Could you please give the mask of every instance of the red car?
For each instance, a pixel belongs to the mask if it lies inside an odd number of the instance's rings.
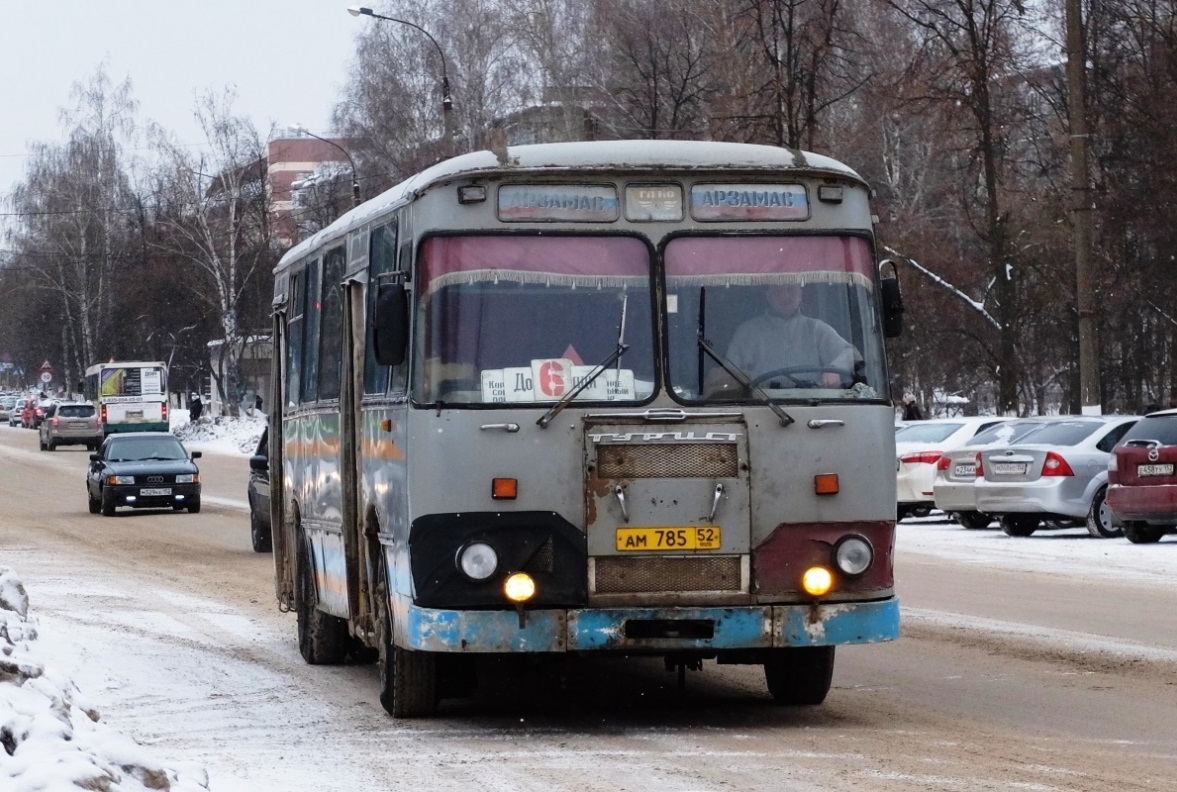
[[[26,403],[22,415],[22,426],[26,428],[39,429],[41,423],[44,418],[47,406],[51,402],[35,399],[29,399]]]
[[[1149,414],[1136,423],[1113,450],[1108,464],[1109,478],[1106,500],[1115,520],[1123,525],[1125,537],[1136,544],[1157,542],[1164,534],[1177,532],[1177,408]]]

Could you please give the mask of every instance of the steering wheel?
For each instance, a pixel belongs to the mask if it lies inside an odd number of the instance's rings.
[[[795,386],[812,388],[819,387],[817,381],[806,379],[801,379],[793,375],[805,373],[812,374],[834,373],[839,375],[843,382],[852,381],[854,377],[853,372],[844,368],[825,366],[789,366],[771,370],[763,373],[752,379],[750,385],[756,386],[775,377],[786,376]]]

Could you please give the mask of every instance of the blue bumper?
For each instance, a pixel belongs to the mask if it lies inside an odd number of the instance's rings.
[[[885,642],[898,638],[900,626],[898,598],[862,603],[701,608],[644,608],[525,611],[523,622],[515,611],[456,611],[420,608],[400,597],[393,600],[395,639],[399,646],[423,651],[508,653],[525,652],[664,652],[737,650]]]

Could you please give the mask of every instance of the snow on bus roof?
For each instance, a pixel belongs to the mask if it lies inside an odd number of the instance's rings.
[[[727,169],[774,172],[787,169],[825,172],[863,181],[857,172],[835,159],[806,151],[764,145],[709,141],[627,140],[623,141],[587,141],[510,146],[506,149],[504,158],[489,150],[470,152],[438,163],[416,174],[340,217],[327,227],[295,246],[282,257],[275,270],[280,270],[320,245],[376,218],[417,191],[455,176],[530,170],[557,171],[561,169],[650,171],[672,169]]]

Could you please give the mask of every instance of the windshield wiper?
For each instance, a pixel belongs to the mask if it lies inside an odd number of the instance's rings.
[[[568,392],[562,397],[536,422],[542,428],[546,428],[556,416],[562,410],[580,393],[589,386],[614,362],[618,362],[618,373],[620,373],[620,359],[629,347],[624,342],[628,295],[623,293],[618,337],[616,348],[605,360],[598,364],[584,380],[576,387]]]
[[[745,389],[759,396],[765,406],[769,407],[779,418],[782,427],[786,427],[796,421],[778,405],[771,398],[759,385],[755,385],[742,371],[719,353],[706,338],[699,334],[697,346],[716,362]]]

